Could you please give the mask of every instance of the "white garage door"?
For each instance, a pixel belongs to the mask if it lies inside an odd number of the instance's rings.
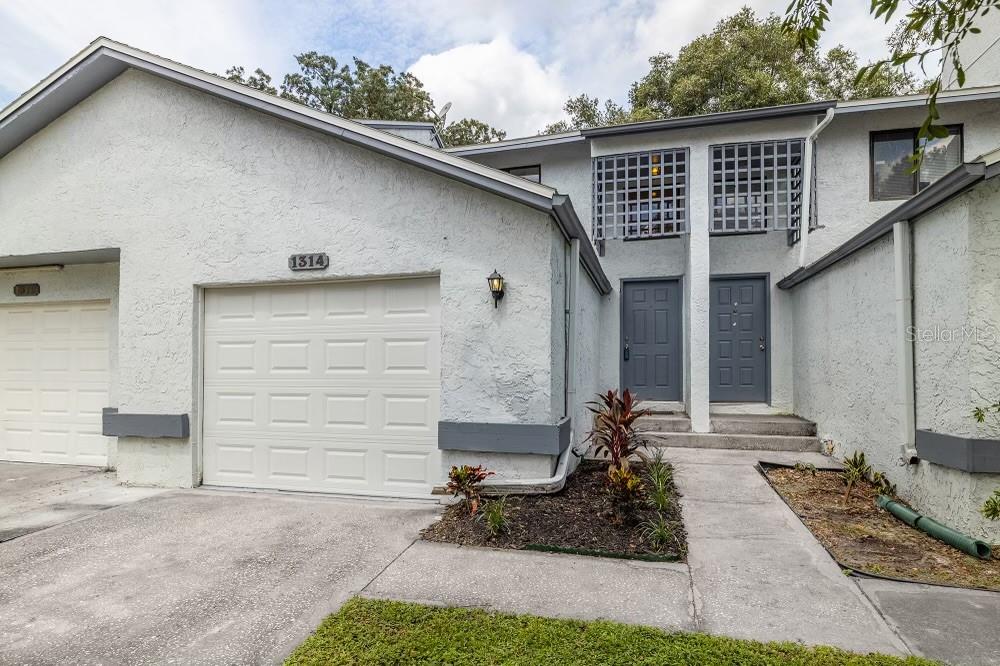
[[[0,452],[1,460],[103,466],[107,464],[109,439],[102,435],[102,408],[109,405],[109,304],[105,302],[90,303],[17,305],[0,307]]]
[[[400,496],[426,495],[440,477],[437,442],[440,384],[440,298],[437,278],[209,290],[205,297],[204,425],[204,484]]]

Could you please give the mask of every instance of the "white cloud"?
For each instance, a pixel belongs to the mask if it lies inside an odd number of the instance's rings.
[[[0,85],[19,93],[28,89],[100,35],[219,74],[232,64],[259,65],[279,71],[287,69],[293,52],[309,39],[308,27],[291,23],[288,17],[269,12],[264,5],[253,6],[238,0],[174,0],[167,2],[140,0],[126,3],[113,0],[90,0],[86,2],[71,0],[5,0],[0,7]]]
[[[534,134],[559,114],[568,93],[557,67],[544,67],[536,57],[515,47],[507,37],[500,36],[487,43],[464,44],[439,53],[421,56],[408,70],[421,80],[439,106],[451,100],[454,105],[449,117],[453,121],[463,117],[474,117],[507,131],[511,137]]]

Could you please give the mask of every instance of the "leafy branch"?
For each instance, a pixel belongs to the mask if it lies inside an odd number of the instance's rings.
[[[970,35],[982,32],[975,22],[992,10],[1000,7],[1000,0],[911,0],[894,37],[894,48],[890,56],[860,68],[855,79],[856,86],[874,79],[886,68],[907,66],[916,63],[926,75],[928,64],[939,59],[952,65],[958,87],[965,87],[966,73],[958,48],[962,41]],[[830,19],[830,11],[833,0],[793,0],[786,9],[785,30],[793,35],[799,48],[803,50],[815,49]],[[948,129],[939,122],[938,97],[944,86],[942,66],[935,64],[936,74],[929,82],[927,88],[927,114],[918,132],[919,146],[912,159],[914,169],[918,168],[923,159],[926,142],[948,136]],[[888,23],[900,10],[900,0],[871,0],[870,13],[873,19]]]

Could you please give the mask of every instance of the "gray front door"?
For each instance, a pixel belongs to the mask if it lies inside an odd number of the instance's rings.
[[[768,342],[768,305],[767,282],[765,277],[711,278],[710,333],[710,400],[718,402],[767,402],[769,385]]]
[[[681,401],[681,322],[682,304],[679,280],[656,280],[658,281],[626,282],[623,289],[622,326],[622,385],[644,400]]]

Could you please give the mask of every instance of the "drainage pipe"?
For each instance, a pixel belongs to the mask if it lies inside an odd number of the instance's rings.
[[[928,517],[922,515],[884,495],[879,495],[876,504],[907,524],[920,530],[941,541],[977,558],[984,559],[991,559],[991,549],[990,545],[980,540],[975,539],[941,524]]]
[[[560,455],[553,476],[546,478],[500,480],[490,483],[483,484],[483,491],[492,494],[548,494],[560,491],[564,486],[570,470],[569,466],[576,437],[578,424],[571,418],[576,399],[576,389],[577,365],[576,361],[577,337],[576,333],[578,314],[578,291],[580,279],[580,239],[570,239],[568,250],[565,319],[566,341],[565,388],[565,417],[571,419],[570,430],[570,443]]]
[[[806,266],[808,240],[811,223],[812,176],[815,147],[815,139],[819,134],[834,118],[835,108],[828,108],[823,119],[807,136],[803,147],[804,151],[803,162],[803,184],[802,205],[799,224],[800,232],[799,267]]]
[[[897,407],[899,415],[899,447],[901,464],[915,464],[918,460],[915,444],[915,402],[913,322],[913,274],[912,231],[910,222],[904,220],[893,224],[894,279],[895,289],[897,379]]]

